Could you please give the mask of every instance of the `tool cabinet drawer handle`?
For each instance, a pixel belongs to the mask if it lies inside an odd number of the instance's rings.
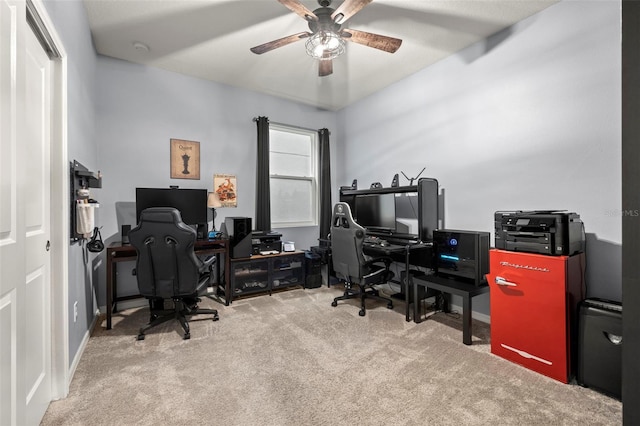
[[[507,281],[502,277],[496,276],[495,281],[496,284],[499,285],[504,286],[517,287],[517,284],[512,282]]]

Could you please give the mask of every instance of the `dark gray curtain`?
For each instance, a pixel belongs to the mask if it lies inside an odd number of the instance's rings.
[[[320,203],[320,211],[319,238],[326,239],[330,231],[330,227],[332,211],[331,192],[330,159],[330,133],[328,129],[325,128],[318,130],[319,140],[319,181]]]
[[[269,122],[268,117],[259,117],[254,119],[257,124],[257,161],[256,184],[256,205],[254,229],[260,231],[271,231],[270,200],[269,156]]]

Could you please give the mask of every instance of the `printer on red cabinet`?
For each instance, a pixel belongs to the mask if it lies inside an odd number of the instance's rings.
[[[585,238],[584,227],[579,215],[573,212],[545,210],[536,210],[532,211],[495,211],[495,248],[504,250],[553,255],[571,255],[585,251]]]

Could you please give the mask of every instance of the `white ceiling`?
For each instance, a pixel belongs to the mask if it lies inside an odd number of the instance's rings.
[[[414,73],[547,7],[558,0],[525,0],[375,0],[342,25],[349,28],[400,38],[404,41],[398,51],[392,54],[354,43],[347,43],[347,52],[334,61],[333,75],[318,77],[317,63],[305,53],[304,39],[261,55],[253,54],[248,48],[276,39],[308,30],[306,21],[275,0],[84,0],[96,49],[101,54],[272,95],[330,110],[338,110]],[[300,0],[309,10],[319,8],[316,0]],[[134,48],[134,42],[142,42],[150,48],[148,52]],[[335,0],[330,7],[337,8],[343,1]]]

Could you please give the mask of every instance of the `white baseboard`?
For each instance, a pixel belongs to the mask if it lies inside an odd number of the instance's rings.
[[[75,355],[72,363],[69,369],[68,376],[68,387],[71,383],[78,365],[90,338],[92,331],[96,325],[100,317],[100,310],[96,310],[93,320],[87,331],[85,333],[82,340],[80,345]]]
[[[139,299],[134,299],[121,301],[117,303],[118,310],[120,311],[133,308],[148,306],[148,300],[144,298],[137,298]],[[106,314],[106,306],[100,306],[100,311],[102,314]]]

